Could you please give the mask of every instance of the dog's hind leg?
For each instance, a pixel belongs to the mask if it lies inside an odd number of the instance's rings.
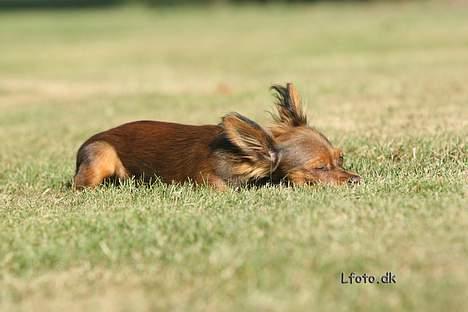
[[[123,165],[113,146],[103,141],[96,141],[81,148],[77,157],[77,171],[74,180],[74,189],[92,188],[97,186],[103,182],[105,178],[114,177],[121,179],[128,178],[128,174],[126,169]]]

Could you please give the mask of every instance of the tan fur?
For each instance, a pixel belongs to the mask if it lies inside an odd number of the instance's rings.
[[[287,88],[291,102],[292,106],[294,106],[296,111],[300,114],[298,115],[304,115],[302,111],[302,107],[300,97],[298,92],[294,85],[291,83],[287,83]]]
[[[75,189],[81,189],[85,187],[94,187],[102,183],[104,179],[115,176],[120,179],[128,178],[128,174],[126,169],[123,165],[115,150],[115,148],[106,142],[101,141],[97,141],[87,145],[87,153],[88,161],[82,163],[79,167],[74,179],[74,185]]]

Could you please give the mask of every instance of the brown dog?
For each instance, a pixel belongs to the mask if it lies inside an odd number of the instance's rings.
[[[229,186],[258,185],[269,183],[275,184],[284,181],[299,185],[308,183],[323,182],[330,183],[359,182],[359,176],[342,169],[342,152],[332,147],[329,141],[316,130],[307,126],[306,118],[302,111],[297,93],[292,85],[288,83],[287,87],[276,86],[272,87],[277,93],[277,103],[278,115],[270,133],[251,120],[237,113],[232,113],[223,117],[222,122],[218,125],[195,126],[155,121],[140,121],[128,123],[92,136],[78,149],[74,188],[96,187],[108,178],[126,179],[133,176],[144,181],[149,181],[157,177],[166,183],[191,181],[197,184],[206,184],[222,191]]]

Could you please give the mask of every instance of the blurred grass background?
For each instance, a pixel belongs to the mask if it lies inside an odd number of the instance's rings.
[[[101,8],[50,10],[1,10],[0,18],[0,311],[159,310],[224,311],[348,311],[352,310],[405,311],[465,311],[468,296],[467,187],[468,87],[468,9],[462,2],[385,2],[365,3],[305,3],[297,4],[193,6],[160,9],[139,5],[121,5]],[[362,174],[365,183],[355,188],[306,187],[297,189],[269,188],[219,194],[203,188],[157,185],[152,188],[138,188],[131,184],[75,194],[64,186],[73,176],[75,151],[88,136],[132,119],[155,119],[197,124],[217,123],[223,114],[235,110],[268,126],[273,100],[268,91],[269,84],[295,81],[304,99],[311,122],[346,152],[346,166]],[[397,276],[397,285],[340,285],[340,272],[379,274],[392,270]]]
[[[322,0],[0,0],[0,8],[56,8],[79,7],[108,6],[112,5],[133,4],[140,4],[152,6],[169,6],[188,5],[192,6],[205,5],[223,5],[231,3],[232,4],[265,4],[274,3],[293,4],[319,2],[325,2]],[[355,2],[392,1],[394,0],[324,0],[330,2]],[[401,2],[406,0],[397,0]]]

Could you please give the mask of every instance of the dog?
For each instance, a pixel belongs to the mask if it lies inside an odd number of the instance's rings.
[[[92,136],[82,144],[77,153],[76,168],[73,185],[75,189],[94,188],[109,179],[120,180],[135,178],[145,182],[150,182],[158,179],[165,183],[179,183],[190,182],[199,185],[208,185],[219,191],[223,191],[231,187],[286,183],[296,185],[319,183],[339,184],[348,183],[354,184],[360,182],[360,177],[356,174],[343,169],[343,154],[340,149],[334,148],[328,139],[316,129],[308,126],[306,117],[303,112],[297,90],[289,83],[285,86],[272,86],[277,98],[276,106],[277,110],[273,124],[266,129],[250,119],[237,113],[230,113],[224,116],[219,125],[203,125],[199,126],[157,121],[138,121],[127,123]]]

